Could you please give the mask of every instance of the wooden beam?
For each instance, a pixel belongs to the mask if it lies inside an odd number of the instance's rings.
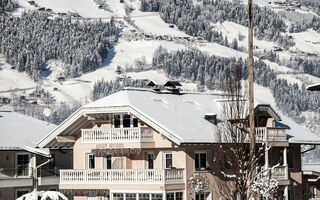
[[[71,143],[75,142],[75,136],[56,136],[57,141],[60,143],[66,143],[73,142]]]

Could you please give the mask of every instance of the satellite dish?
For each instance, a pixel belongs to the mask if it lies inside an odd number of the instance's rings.
[[[49,108],[45,108],[43,111],[43,115],[47,118],[51,115],[51,110]]]

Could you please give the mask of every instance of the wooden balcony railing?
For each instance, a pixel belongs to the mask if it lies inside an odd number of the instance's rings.
[[[274,142],[279,141],[287,141],[286,136],[286,129],[282,128],[268,127],[259,127],[257,128],[256,129],[256,138],[257,142],[266,142],[270,141]]]
[[[183,169],[114,169],[108,170],[100,169],[92,169],[88,170],[60,170],[60,184],[171,184],[184,183],[183,173]]]
[[[0,171],[0,179],[4,179],[19,178],[27,178],[32,176],[33,172],[33,168],[23,167],[19,167],[17,168],[1,168]]]
[[[287,180],[288,178],[288,166],[278,166],[274,168],[271,171],[271,177],[277,180]]]
[[[145,128],[133,127],[135,128],[105,128],[85,129],[81,129],[82,141],[82,143],[99,143],[118,142],[149,142],[153,141],[153,135],[151,129]]]

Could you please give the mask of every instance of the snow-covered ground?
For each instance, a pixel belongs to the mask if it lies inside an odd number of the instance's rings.
[[[155,15],[154,16],[154,12],[153,15],[144,17],[137,17],[133,19],[134,23],[142,30],[146,33],[150,33],[156,35],[167,35],[180,37],[184,37],[189,36],[183,32],[179,31],[176,27],[172,28],[169,27],[169,24],[165,23],[160,17],[159,14]]]
[[[238,39],[238,44],[239,46],[244,48],[247,49],[248,43],[248,36],[247,38],[248,32],[248,28],[244,26],[237,24],[233,22],[226,21],[222,23],[216,23],[214,26],[217,30],[221,31],[224,36],[228,36],[227,37],[229,41],[227,42],[231,43],[233,40],[234,39]],[[272,42],[270,42],[263,40],[259,40],[256,38],[255,37],[253,42],[255,47],[255,48],[262,49],[271,50],[274,45],[276,45]],[[243,39],[241,40],[239,40],[239,36],[240,34]]]
[[[30,78],[28,77],[26,73],[22,73],[15,70],[11,69],[12,66],[6,63],[4,59],[3,59],[0,54],[0,97],[2,93],[9,90],[13,90],[17,88],[20,89],[28,89],[36,87],[37,84]],[[8,92],[6,93],[11,93],[9,92]]]
[[[109,10],[99,9],[97,4],[95,4],[93,0],[60,0],[56,1],[52,0],[33,0],[38,6],[38,8],[29,4],[27,0],[17,0],[20,7],[16,10],[15,14],[19,15],[25,10],[32,10],[37,9],[41,7],[49,8],[56,13],[61,12],[65,13],[70,12],[78,13],[81,16],[85,18],[109,18],[112,16],[118,17],[122,17],[125,15],[124,4],[117,0],[108,1]]]
[[[292,35],[296,44],[296,48],[303,52],[310,53],[320,54],[320,34],[317,32],[311,29],[307,30],[308,31],[297,33],[293,33]]]

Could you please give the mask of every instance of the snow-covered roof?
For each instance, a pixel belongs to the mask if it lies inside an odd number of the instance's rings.
[[[48,149],[42,149],[36,148],[38,141],[45,136],[56,127],[56,125],[48,124],[46,122],[24,115],[8,110],[4,110],[0,108],[0,150],[23,150],[43,155],[48,156],[49,154]]]
[[[320,174],[320,163],[302,163],[302,171],[305,172],[315,172]]]
[[[148,124],[170,139],[177,143],[205,143],[218,142],[216,126],[204,118],[207,113],[217,113],[218,120],[221,112],[221,95],[206,94],[198,93],[187,93],[180,95],[176,95],[169,93],[157,93],[150,89],[126,88],[126,89],[103,98],[88,104],[84,106],[71,116],[46,138],[43,139],[39,144],[40,147],[44,147],[53,140],[58,135],[63,132],[68,135],[70,131],[65,131],[71,123],[76,123],[76,118],[80,118],[84,115],[90,113],[100,113],[111,110],[116,111],[132,112]],[[283,115],[277,113],[281,118],[282,121],[277,123],[277,127],[287,127],[287,137],[290,143],[320,143],[320,137],[312,133]],[[266,103],[260,104],[256,101],[256,105],[261,105],[266,106]]]
[[[307,90],[316,91],[314,90],[319,90],[320,92],[320,83],[316,83],[318,84],[309,85],[307,88]]]

